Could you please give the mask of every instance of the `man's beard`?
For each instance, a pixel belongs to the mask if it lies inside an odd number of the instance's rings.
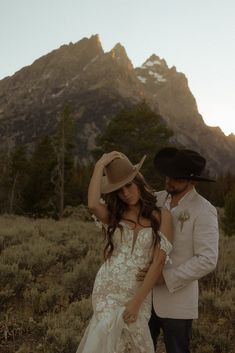
[[[185,188],[180,189],[172,188],[173,189],[169,188],[166,184],[166,190],[171,196],[175,196],[183,193],[187,190],[188,186],[183,187]]]

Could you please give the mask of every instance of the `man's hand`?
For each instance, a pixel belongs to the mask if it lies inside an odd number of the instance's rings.
[[[147,266],[141,269],[139,269],[139,271],[136,276],[136,280],[140,282],[144,280],[150,266],[151,265]],[[162,274],[161,272],[161,274],[158,279],[157,278],[156,285],[158,285],[165,284],[165,280]]]

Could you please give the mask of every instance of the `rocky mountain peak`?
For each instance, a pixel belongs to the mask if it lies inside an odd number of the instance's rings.
[[[82,38],[79,42],[75,43],[70,42],[69,44],[65,44],[34,61],[32,65],[25,67],[17,72],[11,77],[11,81],[17,83],[23,80],[31,84],[36,81],[52,80],[54,82],[58,80],[61,81],[66,81],[78,73],[91,61],[98,56],[103,54],[104,52],[98,35],[94,35],[89,38]]]
[[[96,51],[100,53],[103,53],[103,50],[100,39],[98,35],[94,35],[89,38],[85,37],[79,41],[75,43],[71,42],[69,44],[65,44],[63,45],[58,49],[56,49],[50,53],[48,54],[54,53],[58,53],[56,52],[60,51],[60,53],[72,54],[76,54],[77,53],[81,50],[85,50],[83,49],[89,50]]]
[[[232,133],[228,135],[228,139],[232,142],[234,143],[235,141],[235,134]]]
[[[135,69],[137,74],[137,78],[143,83],[152,91],[155,87],[164,85],[167,80],[168,71],[169,71],[166,61],[155,54],[153,54],[145,61],[141,67]]]
[[[123,66],[129,70],[132,70],[133,68],[133,67],[132,63],[127,55],[125,48],[119,43],[117,43],[111,50],[109,53],[111,55],[112,59],[116,61],[119,65]]]
[[[135,69],[138,79],[144,84],[145,88],[150,94],[154,96],[158,103],[160,111],[172,128],[181,129],[186,123],[189,125],[203,122],[198,112],[196,102],[188,86],[188,82],[186,77],[183,73],[177,72],[176,67],[169,68],[165,60],[154,54],[147,59],[141,67]]]
[[[88,39],[89,43],[93,43],[93,45],[97,45],[95,46],[102,48],[102,46],[99,34],[94,34],[96,35],[93,35],[89,38]]]
[[[141,68],[145,69],[149,69],[158,68],[158,70],[160,65],[162,67],[160,68],[164,68],[168,69],[168,67],[166,61],[155,54],[152,54],[144,63],[141,67]]]

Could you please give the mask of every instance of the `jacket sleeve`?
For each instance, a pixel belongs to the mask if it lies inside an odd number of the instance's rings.
[[[168,290],[172,293],[183,288],[192,281],[197,280],[214,270],[216,266],[218,257],[218,242],[219,238],[218,223],[217,212],[214,206],[210,205],[202,211],[195,217],[193,232],[193,257],[176,267],[167,268],[163,270],[163,274]]]

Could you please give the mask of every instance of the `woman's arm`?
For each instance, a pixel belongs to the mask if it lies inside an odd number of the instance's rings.
[[[121,156],[119,152],[114,151],[109,153],[105,154],[99,159],[95,165],[88,189],[88,206],[90,210],[99,220],[105,224],[109,223],[108,222],[108,213],[107,206],[104,204],[100,203],[101,193],[101,181],[103,174],[104,167],[108,165],[113,159],[117,158],[121,158]]]
[[[138,289],[134,297],[126,304],[126,308],[123,315],[124,321],[128,322],[128,318],[132,317],[134,319],[130,322],[134,322],[137,316],[140,307],[142,303],[150,291],[155,285],[162,273],[162,270],[165,263],[166,257],[166,252],[158,246],[156,246],[154,252],[153,260],[143,281],[141,285]],[[161,225],[159,230],[163,233],[170,242],[172,242],[172,222],[171,215],[169,211],[165,209],[161,211]]]

